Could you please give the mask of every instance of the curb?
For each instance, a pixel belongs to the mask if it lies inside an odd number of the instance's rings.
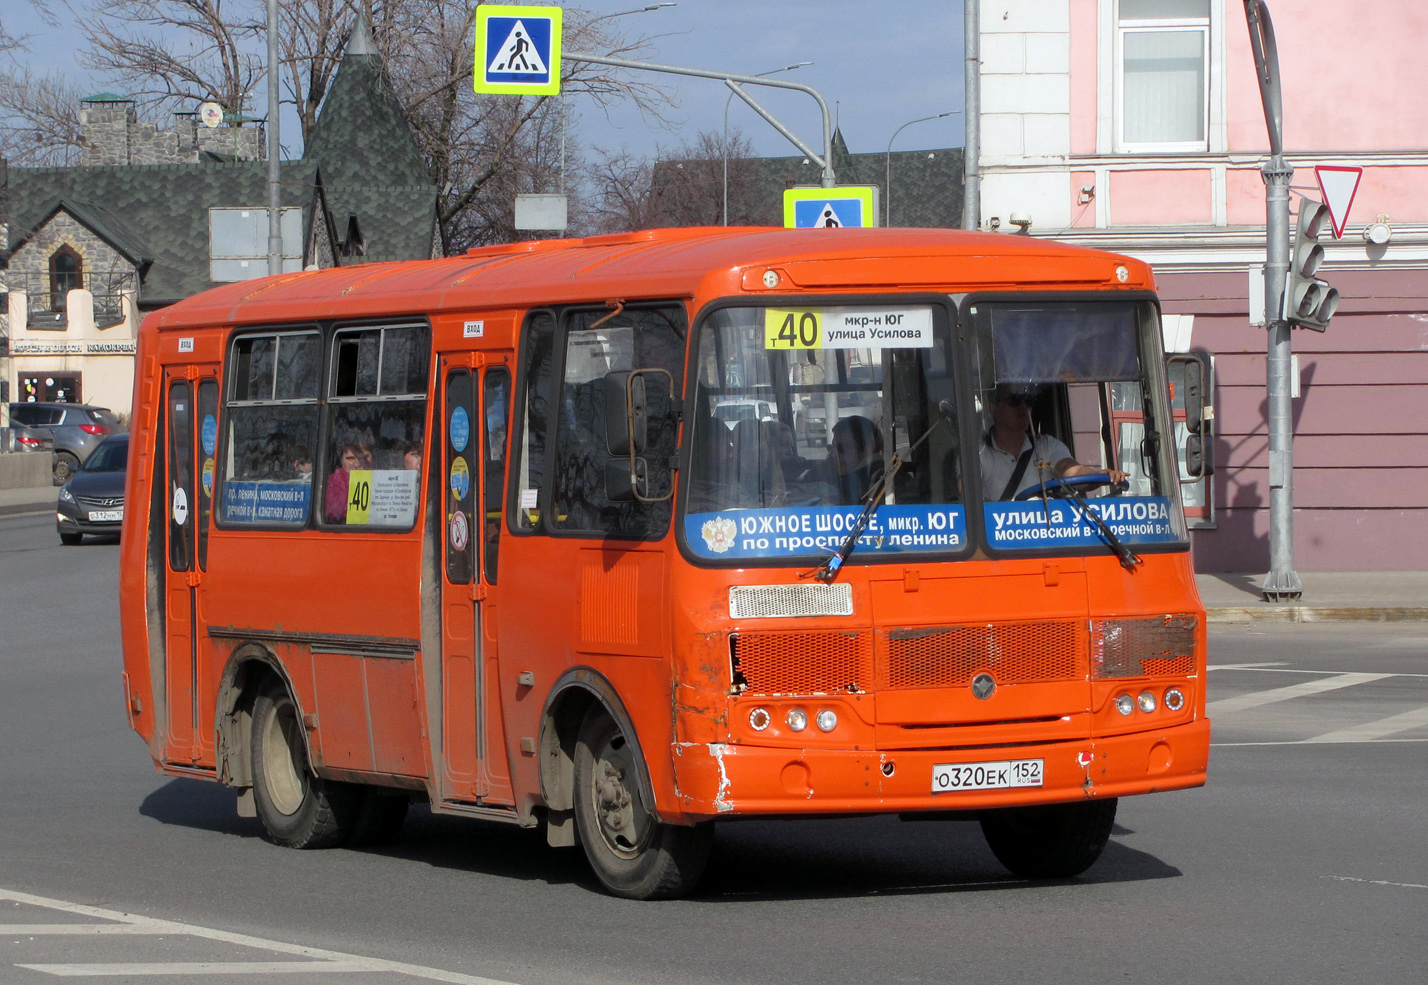
[[[0,504],[0,516],[7,516],[46,513],[55,513],[55,505],[47,500],[36,502],[31,502],[4,504]]]
[[[1248,606],[1244,607],[1206,607],[1207,623],[1251,623],[1255,622],[1304,623],[1357,621],[1373,622],[1428,621],[1428,607],[1412,606],[1300,606],[1267,607]]]

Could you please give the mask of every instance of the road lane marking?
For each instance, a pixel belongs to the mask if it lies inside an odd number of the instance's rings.
[[[1353,742],[1374,741],[1401,732],[1428,725],[1428,705],[1404,713],[1326,733],[1304,741],[1312,743]]]
[[[1219,664],[1212,664],[1207,667],[1207,671],[1232,670],[1261,670],[1284,667],[1288,666],[1287,662],[1265,662],[1259,663]]]
[[[1293,740],[1279,740],[1236,742],[1212,742],[1211,747],[1216,748],[1266,746],[1293,746],[1311,744],[1362,744],[1369,741],[1379,744],[1428,743],[1428,738],[1386,738],[1375,740],[1353,739],[1342,739],[1327,743],[1313,739]]]
[[[1205,710],[1209,716],[1228,714],[1266,705],[1380,680],[1396,675],[1383,673],[1344,673],[1333,677],[1319,679],[1279,688],[1256,692],[1210,702]]]
[[[318,960],[307,962],[241,962],[231,963],[255,967],[259,964],[293,964],[301,966],[302,971],[390,973],[456,985],[514,985],[500,980],[277,941],[190,924],[147,917],[81,904],[73,903],[0,888],[0,899],[144,929],[135,933],[169,934],[186,935],[251,948]],[[80,968],[135,967],[115,965],[47,965],[42,968]],[[142,967],[159,969],[194,963],[168,963]],[[91,976],[109,973],[92,970],[82,973]],[[77,972],[49,972],[74,977]],[[167,974],[160,970],[148,970],[145,974]]]
[[[1428,885],[1420,884],[1410,884],[1394,882],[1383,880],[1371,880],[1353,877],[1337,876],[1324,876],[1323,878],[1339,881],[1385,886],[1399,888],[1428,889]]]
[[[189,962],[143,963],[63,964],[16,964],[17,967],[61,977],[90,977],[212,975],[332,973],[370,972],[374,970],[370,963],[362,960],[346,961],[315,960],[302,962],[269,961],[265,962]]]
[[[165,931],[129,924],[105,924],[0,924],[0,937],[19,936],[95,935],[159,935]]]
[[[1268,673],[1333,676],[1350,672],[1339,670],[1324,670],[1293,667],[1286,665],[1262,664],[1218,664],[1207,667],[1208,671],[1235,670]],[[1413,678],[1428,678],[1428,673],[1389,672],[1385,676]]]

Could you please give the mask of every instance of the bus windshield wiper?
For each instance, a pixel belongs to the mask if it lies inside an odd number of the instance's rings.
[[[1123,568],[1131,572],[1144,561],[1129,549],[1110,528],[1096,511],[1092,510],[1085,496],[1074,483],[1061,478],[1055,478],[1042,484],[1042,489],[1048,492],[1051,487],[1058,487],[1072,497],[1078,505],[1083,515],[1088,517],[1093,521],[1102,537],[1117,556]]]
[[[863,498],[864,506],[851,529],[838,550],[822,565],[811,574],[822,583],[831,583],[856,547],[857,541],[877,508],[883,501],[886,489],[904,462],[901,455],[894,453],[885,472],[872,486]],[[949,402],[944,400],[938,404],[939,416],[908,449],[909,455],[942,423],[950,419],[953,410]]]

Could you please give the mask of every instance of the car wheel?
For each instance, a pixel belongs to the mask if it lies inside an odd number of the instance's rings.
[[[70,546],[80,545],[83,539],[83,534],[79,532],[72,533],[68,532],[60,531],[59,536],[63,545]]]
[[[602,884],[614,895],[639,900],[679,897],[693,890],[703,871],[714,843],[712,821],[690,827],[666,824],[646,810],[639,790],[638,775],[643,766],[633,746],[603,706],[597,704],[589,711],[581,727],[576,749],[574,810],[578,833],[589,863]]]
[[[256,700],[252,714],[251,755],[255,809],[268,836],[274,843],[296,848],[325,848],[342,844],[350,832],[359,807],[360,790],[349,785],[324,780],[311,774],[297,706],[281,683],[269,679]]]
[[[53,484],[60,487],[71,478],[79,469],[79,461],[72,453],[62,451],[54,453],[53,476]]]
[[[1107,843],[1116,815],[1117,799],[1110,798],[1082,802],[990,811],[981,817],[981,826],[988,845],[1001,863],[1016,875],[1026,878],[1069,878],[1083,873],[1098,859]]]

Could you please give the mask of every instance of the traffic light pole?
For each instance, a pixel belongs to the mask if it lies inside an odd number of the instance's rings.
[[[1283,302],[1289,268],[1289,191],[1293,170],[1282,154],[1282,114],[1277,52],[1271,19],[1265,0],[1243,0],[1272,153],[1262,172],[1266,187],[1267,219],[1267,261],[1265,271],[1265,302],[1267,345],[1267,387],[1270,507],[1270,569],[1261,588],[1267,602],[1298,601],[1303,589],[1293,564],[1292,413],[1290,378],[1291,368],[1291,327],[1285,316]]]

